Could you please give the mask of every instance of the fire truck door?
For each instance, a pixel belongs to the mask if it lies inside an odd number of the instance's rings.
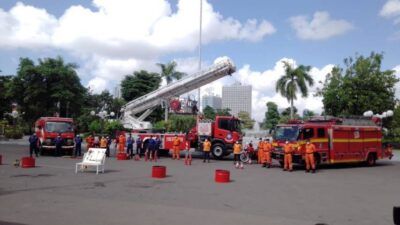
[[[339,162],[348,160],[349,156],[348,155],[349,142],[348,144],[349,135],[350,131],[339,127],[334,127],[332,133],[333,131],[332,137],[333,147],[331,150],[331,154],[333,157],[330,162]]]

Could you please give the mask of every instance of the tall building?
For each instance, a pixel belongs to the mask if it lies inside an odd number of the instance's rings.
[[[116,98],[121,98],[122,97],[121,92],[121,87],[122,86],[119,85],[115,86],[113,95],[115,99]]]
[[[212,95],[204,95],[206,96],[202,96],[202,109],[204,110],[205,107],[208,106],[212,107],[214,109],[221,109],[222,107],[222,98],[218,96]]]
[[[248,85],[242,85],[237,83],[231,86],[226,86],[222,87],[222,108],[229,108],[232,115],[237,116],[240,111],[244,111],[249,113],[249,114],[251,118],[252,100],[252,86]]]

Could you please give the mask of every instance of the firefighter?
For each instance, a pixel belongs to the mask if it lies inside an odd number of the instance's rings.
[[[88,149],[93,147],[94,139],[92,135],[90,135],[86,138],[87,148]]]
[[[120,135],[118,139],[118,149],[119,153],[124,153],[126,141],[125,135],[121,134]]]
[[[155,151],[156,143],[152,135],[151,135],[149,139],[148,139],[146,152],[145,153],[145,161],[149,160],[148,159],[152,160],[152,153]]]
[[[261,162],[263,157],[262,153],[263,155],[263,146],[264,142],[263,142],[262,138],[260,138],[258,143],[257,152],[257,156],[258,160],[257,163],[260,164],[261,164]]]
[[[269,141],[269,139],[265,139],[263,146],[263,152],[262,167],[266,167],[270,168],[272,163],[271,157],[272,145]]]
[[[185,165],[191,165],[192,160],[192,156],[190,150],[190,142],[188,141],[186,141],[185,146]]]
[[[305,153],[306,170],[307,174],[310,170],[310,168],[312,169],[312,173],[315,173],[315,169],[316,169],[314,156],[315,150],[315,145],[309,141],[311,140],[309,139],[306,140]]]
[[[112,140],[108,135],[106,138],[107,142],[106,153],[106,157],[110,157],[110,146],[112,142]]]
[[[55,156],[60,156],[62,149],[63,140],[61,136],[61,133],[59,133],[57,137],[55,139],[56,150],[55,151]]]
[[[155,140],[155,151],[153,153],[153,158],[155,162],[157,161],[158,157],[158,153],[161,147],[162,142],[160,138],[158,137],[156,137]]]
[[[203,163],[205,163],[207,158],[209,164],[210,161],[210,157],[211,143],[209,140],[209,138],[208,138],[204,141],[203,146]]]
[[[292,143],[291,145],[287,139],[284,145],[284,171],[288,171],[292,172],[293,168],[292,161],[292,156],[293,150]]]
[[[107,147],[107,139],[103,136],[102,138],[101,136],[100,143],[100,148],[102,148],[106,149]]]
[[[36,157],[38,157],[38,150],[39,140],[35,133],[34,133],[29,137],[30,149],[30,157],[32,157],[34,151]]]
[[[127,153],[129,156],[129,158],[133,158],[133,148],[134,140],[131,134],[129,134],[129,136],[127,140]]]
[[[180,158],[180,144],[181,144],[180,140],[176,134],[173,140],[173,152],[172,159],[176,159],[179,160]]]
[[[243,168],[243,164],[240,159],[240,155],[242,150],[242,146],[237,140],[233,147],[234,158],[235,164],[235,168],[239,168],[239,166],[242,170]]]
[[[136,153],[135,160],[140,160],[140,156],[142,153],[142,141],[140,137],[138,137],[136,141]]]
[[[75,157],[81,156],[81,151],[82,137],[81,139],[80,135],[76,135],[74,142],[75,140]]]

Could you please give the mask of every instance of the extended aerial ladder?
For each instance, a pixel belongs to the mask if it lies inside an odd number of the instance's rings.
[[[233,73],[237,70],[234,64],[229,58],[225,57],[213,63],[213,65],[206,69],[188,76],[186,76],[181,79],[131,101],[124,105],[121,110],[122,114],[121,121],[124,127],[128,129],[151,129],[151,123],[143,120],[145,120],[157,106],[162,105],[168,108],[168,103],[170,98],[184,94],[212,82],[225,76]],[[142,113],[141,115],[137,117],[138,113]]]

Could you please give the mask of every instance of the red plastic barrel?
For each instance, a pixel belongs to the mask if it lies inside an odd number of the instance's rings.
[[[229,183],[230,181],[230,172],[227,170],[223,170],[217,169],[215,172],[215,182],[220,183]]]
[[[127,160],[127,155],[124,153],[118,153],[117,156],[117,160]]]
[[[23,157],[21,160],[21,167],[24,168],[30,168],[35,167],[35,158],[31,157]]]
[[[152,167],[152,177],[155,178],[165,178],[166,176],[166,166],[159,166],[157,165]]]

